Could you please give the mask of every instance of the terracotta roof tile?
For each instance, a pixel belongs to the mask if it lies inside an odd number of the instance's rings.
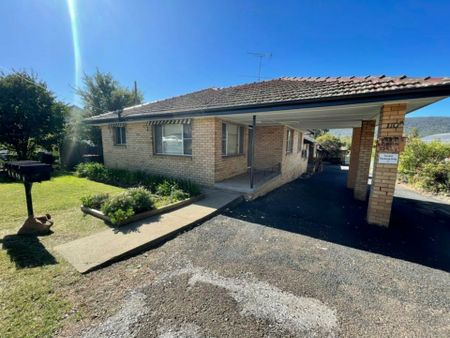
[[[291,102],[297,102],[341,97],[376,94],[383,92],[388,93],[394,91],[399,92],[410,89],[444,85],[450,85],[450,78],[434,78],[430,77],[418,78],[410,78],[406,76],[390,77],[385,75],[369,76],[363,77],[284,77],[276,79],[245,84],[223,88],[210,88],[179,96],[126,108],[122,111],[121,116],[125,118],[130,116],[139,115],[150,116],[157,114],[198,111],[204,111],[215,109],[237,108],[247,106],[256,106],[266,104],[285,104]],[[111,112],[93,117],[87,120],[96,121],[106,120],[117,117],[117,112]]]

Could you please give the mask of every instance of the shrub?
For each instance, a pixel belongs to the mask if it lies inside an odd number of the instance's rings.
[[[108,179],[109,174],[108,169],[104,167],[105,166],[100,163],[93,162],[90,162],[86,163],[81,163],[76,166],[76,175],[79,177],[83,177],[96,181],[102,182],[106,182]]]
[[[419,186],[424,189],[437,193],[450,193],[450,162],[442,162],[437,164],[431,163],[424,164],[422,168],[416,179]]]
[[[122,187],[136,187],[141,186],[154,193],[163,194],[162,196],[170,196],[173,190],[180,189],[189,196],[195,196],[200,194],[200,187],[196,184],[188,180],[170,178],[159,175],[152,175],[142,171],[131,171],[123,169],[110,169],[99,163],[81,163],[76,168],[76,174],[80,177],[85,177],[89,179]]]
[[[189,198],[189,194],[180,189],[173,189],[170,195],[170,198],[172,202],[182,201],[183,200]]]
[[[109,212],[107,216],[108,216],[113,224],[118,224],[123,222],[130,218],[135,214],[133,210],[130,208],[126,208],[128,209],[117,209]]]
[[[176,183],[170,182],[168,180],[164,180],[164,181],[157,185],[156,188],[156,194],[160,195],[161,196],[170,196],[172,192],[172,190],[178,188],[176,185]]]
[[[102,206],[109,197],[109,195],[105,193],[100,193],[102,194],[94,194],[86,196],[81,198],[82,205],[85,207],[100,210]]]
[[[153,202],[152,197],[149,191],[141,187],[137,187],[139,188],[132,188],[127,190],[128,195],[130,196],[133,202],[133,209],[135,213],[139,213],[144,211],[151,210],[153,207]]]
[[[132,188],[105,201],[101,209],[104,214],[110,218],[113,224],[116,224],[122,222],[138,213],[150,210],[153,208],[153,201],[150,192],[141,187],[139,188]]]
[[[400,158],[399,168],[399,172],[408,182],[413,183],[418,174],[422,169],[423,166],[429,163],[437,164],[440,163],[450,156],[450,146],[436,141],[429,143],[424,142],[418,138],[410,138],[407,143],[405,149]]]
[[[450,145],[445,144],[435,141],[430,143],[426,143],[417,138],[413,137],[408,140],[404,151],[400,158],[399,169],[400,178],[409,183],[417,185],[426,190],[438,193],[441,192],[450,192],[449,180],[450,170],[450,163],[445,160],[450,157]]]

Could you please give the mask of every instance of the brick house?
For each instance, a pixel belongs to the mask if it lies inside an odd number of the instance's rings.
[[[405,114],[440,100],[450,95],[450,79],[445,78],[379,77],[318,78],[282,78],[224,88],[211,88],[163,100],[131,107],[92,117],[87,122],[100,127],[102,132],[104,162],[106,166],[147,171],[153,173],[189,179],[206,186],[230,187],[245,192],[251,197],[258,196],[298,177],[306,171],[310,147],[304,139],[309,130],[317,128],[353,128],[353,144],[358,146],[351,156],[348,187],[355,190],[355,198],[362,200],[367,198],[367,184],[375,125],[379,124],[378,139],[389,137],[401,143]],[[374,184],[378,191],[372,191],[369,208],[369,216],[374,223],[387,225],[390,213],[397,162],[385,164],[376,162]],[[387,152],[396,158],[401,150],[399,146],[391,145],[392,149],[381,149],[384,160]]]

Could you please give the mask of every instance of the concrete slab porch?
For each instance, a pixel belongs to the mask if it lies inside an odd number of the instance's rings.
[[[205,192],[205,198],[190,205],[165,214],[155,216],[118,228],[113,228],[57,246],[56,251],[60,254],[81,273],[85,273],[155,245],[200,221],[210,217],[225,207],[242,198],[239,193],[208,188]]]
[[[238,192],[245,193],[254,193],[266,183],[280,175],[280,173],[276,171],[274,172],[261,171],[257,170],[254,175],[254,187],[250,189],[250,174],[246,173],[232,177],[223,181],[215,183],[214,187],[221,189]]]

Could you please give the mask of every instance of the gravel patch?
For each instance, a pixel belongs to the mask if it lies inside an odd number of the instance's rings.
[[[159,337],[372,337],[450,337],[450,259],[448,248],[450,233],[449,206],[397,197],[390,230],[364,224],[366,206],[353,200],[352,194],[345,189],[345,177],[325,172],[308,180],[297,180],[256,201],[242,204],[208,221],[153,250],[87,276],[90,282],[72,292],[89,298],[86,307],[101,315],[94,320],[100,325],[97,329],[87,328],[92,336]],[[133,289],[139,296],[133,301],[130,293]]]
[[[169,324],[165,324],[158,327],[158,338],[199,338],[204,337],[200,332],[201,330],[199,326],[191,323],[186,323],[178,327]]]
[[[301,334],[311,336],[319,334],[321,336],[333,336],[337,325],[337,319],[334,311],[318,300],[313,298],[305,297],[298,297],[288,292],[286,292],[265,282],[251,281],[241,278],[224,278],[214,272],[199,268],[190,267],[171,272],[162,276],[157,282],[166,281],[174,277],[187,274],[191,276],[188,281],[188,286],[193,286],[198,283],[204,283],[219,287],[227,290],[229,294],[239,305],[242,308],[240,312],[243,316],[253,316],[261,319],[265,319],[271,322],[280,329],[296,334]]]
[[[101,324],[86,331],[82,336],[83,338],[100,337],[135,337],[136,335],[131,329],[132,325],[138,322],[139,318],[149,312],[145,301],[146,295],[139,292],[132,292],[128,297],[119,311],[114,315]]]

